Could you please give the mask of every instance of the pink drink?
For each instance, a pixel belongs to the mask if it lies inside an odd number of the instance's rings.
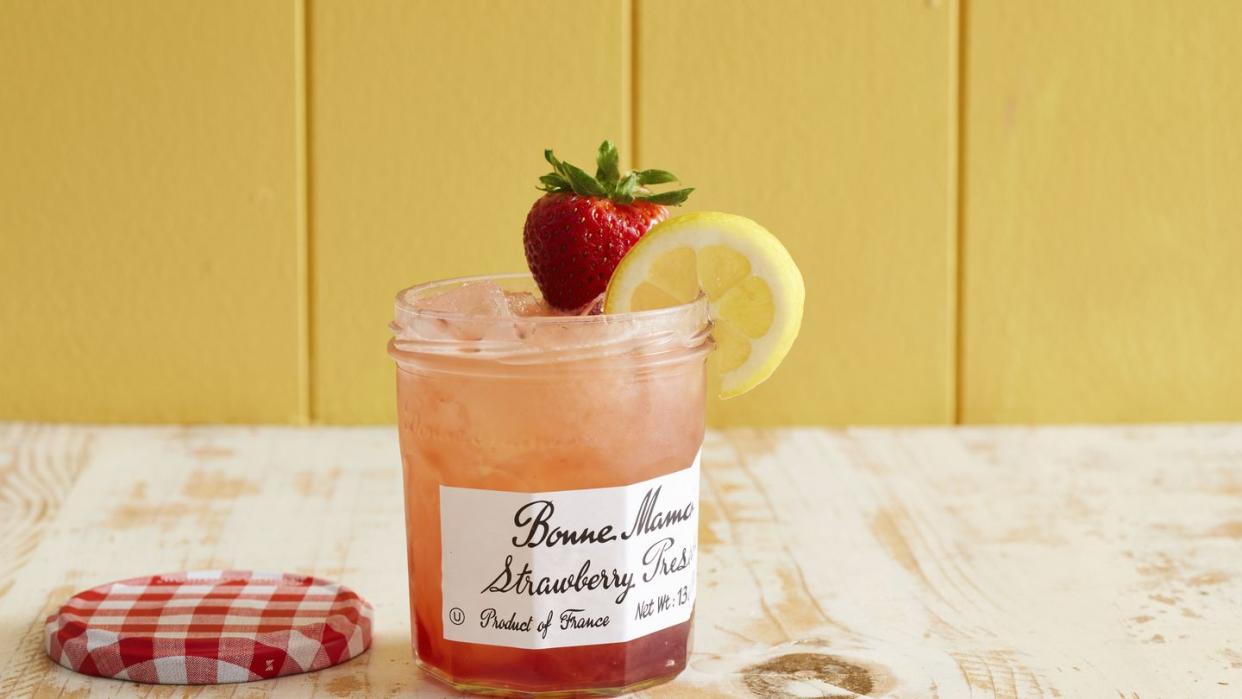
[[[411,611],[416,659],[432,675],[460,689],[522,695],[561,693],[615,694],[671,678],[685,668],[692,621],[697,528],[698,456],[704,432],[704,363],[710,347],[706,302],[630,315],[546,316],[529,277],[515,275],[487,280],[458,280],[415,287],[398,294],[390,353],[397,362],[399,430],[404,469]]]

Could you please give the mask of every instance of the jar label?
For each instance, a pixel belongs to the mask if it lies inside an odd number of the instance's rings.
[[[696,579],[700,456],[683,470],[627,486],[534,493],[522,493],[440,486],[444,638],[454,641],[532,649],[625,642],[689,620],[694,605]]]

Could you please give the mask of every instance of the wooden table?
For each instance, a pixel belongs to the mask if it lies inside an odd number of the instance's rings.
[[[650,697],[1217,697],[1242,697],[1242,426],[941,429],[743,430],[710,433],[705,445],[698,622],[691,666],[676,682],[641,693]],[[413,669],[409,647],[398,451],[391,428],[130,428],[0,424],[0,696],[226,695],[231,696],[449,696]],[[47,661],[41,646],[42,620],[52,607],[80,588],[148,572],[216,567],[281,568],[326,576],[352,585],[375,604],[377,622],[373,649],[352,663],[318,673],[219,688],[161,688],[81,677]]]

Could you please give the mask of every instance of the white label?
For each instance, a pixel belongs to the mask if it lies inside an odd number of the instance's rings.
[[[689,468],[629,486],[535,493],[521,493],[441,486],[443,629],[447,640],[532,649],[625,642],[689,620],[695,599],[699,490],[699,456]]]

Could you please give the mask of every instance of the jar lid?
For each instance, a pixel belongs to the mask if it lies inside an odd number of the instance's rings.
[[[208,684],[244,682],[323,669],[358,656],[371,645],[372,606],[344,585],[317,578],[278,572],[209,570],[182,572],[122,580],[82,591],[69,598],[45,623],[45,647],[49,656],[62,666],[89,675],[157,684]]]

